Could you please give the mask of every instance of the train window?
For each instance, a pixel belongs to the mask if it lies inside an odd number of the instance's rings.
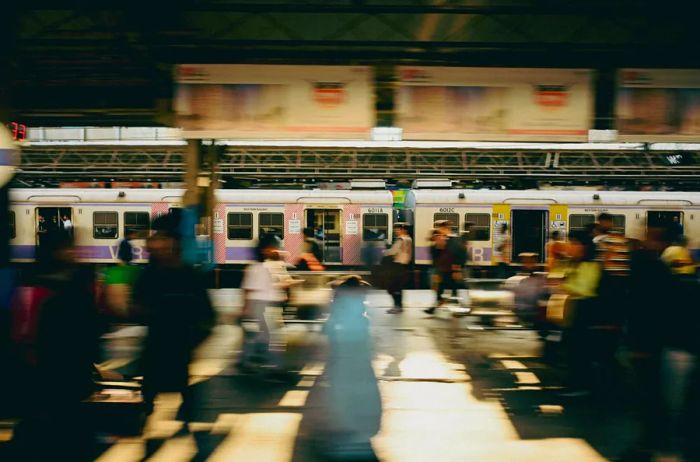
[[[259,223],[258,235],[260,237],[266,234],[274,234],[280,239],[284,238],[284,213],[259,213],[258,219]]]
[[[465,223],[471,223],[471,225],[469,240],[474,241],[490,241],[490,215],[482,213],[467,213],[465,216]]]
[[[96,239],[114,239],[118,237],[118,212],[93,212],[93,237]]]
[[[569,216],[569,231],[583,231],[590,224],[595,222],[595,216],[592,214],[573,214]]]
[[[15,212],[13,211],[9,211],[8,217],[9,231],[9,238],[13,240],[16,236],[16,227]]]
[[[228,213],[227,217],[228,219],[228,239],[233,240],[251,240],[253,237],[252,213]]]
[[[367,213],[362,215],[362,235],[364,241],[380,241],[388,239],[388,214],[381,214]]]
[[[442,221],[446,220],[449,221],[453,233],[459,233],[459,214],[455,213],[435,213],[434,215],[433,222]]]
[[[144,238],[148,236],[148,232],[150,229],[150,214],[147,212],[124,212],[124,222],[123,231],[125,237],[131,232],[137,233],[137,238]]]
[[[613,223],[612,231],[618,232],[622,234],[625,234],[625,229],[626,219],[625,215],[611,215]]]

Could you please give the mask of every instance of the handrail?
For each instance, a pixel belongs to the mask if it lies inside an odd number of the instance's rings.
[[[350,199],[346,197],[335,197],[329,196],[323,197],[303,196],[296,199],[296,203],[307,203],[311,202],[311,203],[315,202],[321,204],[336,204],[341,201],[343,201],[348,204],[353,203]]]
[[[32,195],[27,198],[28,201],[37,198],[44,199],[44,200],[48,199],[55,200],[53,199],[69,198],[73,198],[77,200],[77,202],[80,202],[81,200],[80,196],[74,195],[60,195],[52,194],[50,195]]]
[[[685,199],[641,199],[637,201],[637,205],[641,205],[644,203],[660,203],[663,205],[671,205],[674,203],[684,203],[688,205],[695,205],[692,201]]]
[[[506,198],[500,203],[508,203],[508,201],[542,201],[556,204],[559,202],[555,199],[551,198]]]

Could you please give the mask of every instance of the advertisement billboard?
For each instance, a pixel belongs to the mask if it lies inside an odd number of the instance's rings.
[[[488,141],[520,140],[525,141],[584,141],[592,119],[591,71],[578,69],[468,68],[424,67],[400,67],[398,71],[397,110],[396,126],[402,128],[406,140],[465,140]]]
[[[372,69],[365,66],[305,66],[283,65],[178,65],[176,69],[176,88],[174,106],[177,125],[182,128],[184,138],[303,139],[369,139],[370,128],[374,126],[374,95]]]
[[[695,141],[700,140],[700,70],[662,69],[624,69],[619,72],[616,111],[616,126],[621,140],[632,141]]]

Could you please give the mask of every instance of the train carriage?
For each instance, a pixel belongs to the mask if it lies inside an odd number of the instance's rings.
[[[214,262],[218,264],[243,264],[251,261],[256,241],[264,233],[275,233],[282,239],[291,262],[298,257],[302,248],[304,227],[315,228],[320,243],[325,265],[361,265],[361,248],[372,241],[391,240],[391,230],[393,219],[393,198],[389,191],[269,190],[219,190],[217,194],[217,204],[214,211],[213,226]],[[63,226],[64,220],[69,220],[74,233],[79,259],[86,262],[105,263],[116,261],[119,242],[130,229],[144,237],[148,234],[151,220],[159,215],[180,208],[184,190],[95,189],[14,189],[11,193],[10,221],[10,247],[13,260],[21,262],[32,261],[42,234]],[[134,241],[135,263],[147,262],[143,238]]]
[[[664,225],[676,220],[689,240],[689,247],[696,252],[700,245],[700,214],[697,220],[695,216],[700,210],[700,192],[568,191],[527,190],[521,191],[499,190],[418,189],[409,191],[405,206],[413,210],[415,234],[415,255],[417,264],[430,264],[430,232],[436,220],[449,220],[455,233],[462,230],[465,222],[472,222],[471,259],[474,264],[486,266],[494,265],[500,239],[499,231],[505,223],[510,231],[513,256],[523,252],[537,252],[542,262],[546,258],[545,251],[547,241],[552,231],[557,230],[567,233],[572,230],[584,228],[587,224],[595,221],[598,214],[606,212],[612,215],[614,226],[631,238],[643,239],[647,224]]]

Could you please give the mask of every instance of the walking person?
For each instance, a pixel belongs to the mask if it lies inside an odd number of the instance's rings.
[[[403,311],[403,302],[402,293],[407,284],[408,268],[412,261],[413,253],[413,242],[409,234],[407,224],[399,223],[394,226],[395,238],[392,247],[385,252],[385,255],[392,257],[392,271],[391,280],[389,284],[389,291],[392,296],[394,303],[394,307],[387,311],[391,314],[400,313]]]
[[[452,229],[448,220],[442,220],[435,223],[435,227],[438,231],[434,236],[434,264],[438,281],[437,298],[437,305],[423,311],[427,314],[433,315],[436,309],[446,303],[445,293],[449,292],[450,296],[455,296],[457,291],[463,279],[462,271],[457,250],[459,249],[459,244],[456,237],[452,235]]]
[[[569,237],[570,242],[569,253],[571,264],[561,289],[574,301],[573,319],[564,331],[564,342],[568,358],[569,378],[565,395],[571,397],[581,396],[589,394],[591,385],[590,380],[593,357],[590,351],[592,347],[591,326],[596,307],[599,284],[601,276],[600,264],[595,259],[595,247],[589,236],[584,232],[572,232]]]
[[[550,239],[546,246],[547,268],[547,272],[554,273],[562,271],[566,261],[567,253],[566,245],[562,238],[562,233],[557,230],[553,230],[550,236]]]
[[[276,319],[281,319],[281,300],[285,299],[282,289],[287,288],[287,283],[279,280],[271,270],[272,265],[266,262],[275,260],[279,247],[279,241],[275,236],[267,235],[260,238],[256,251],[257,261],[246,267],[241,287],[244,292],[244,307],[241,315],[241,319],[247,318],[256,321],[259,329],[253,332],[245,332],[243,347],[236,366],[242,370],[246,370],[257,364],[266,364],[273,367],[279,367],[279,359],[275,353],[279,346],[272,343],[276,328]]]
[[[357,276],[349,276],[335,289],[329,317],[324,329],[329,341],[329,351],[326,369],[327,387],[323,387],[320,392],[324,404],[318,430],[314,433],[322,438],[323,460],[378,461],[371,445],[371,438],[379,432],[381,424],[382,406],[377,377],[372,366],[374,355],[365,302],[369,286]]]
[[[89,461],[96,457],[94,433],[82,402],[94,392],[93,371],[99,356],[99,338],[101,333],[101,324],[92,291],[94,280],[93,274],[77,264],[72,236],[68,232],[61,230],[46,236],[43,243],[45,251],[33,287],[34,295],[40,297],[34,329],[35,337],[26,358],[30,360],[33,380],[28,383],[27,395],[33,396],[27,406],[29,410],[17,426],[11,447],[16,452],[17,460],[37,461],[56,460]],[[51,383],[50,388],[46,388],[47,381]]]
[[[183,396],[179,416],[184,422],[183,430],[188,430],[194,411],[194,395],[189,383],[188,369],[195,348],[208,337],[215,321],[215,315],[201,276],[191,267],[182,262],[180,246],[179,222],[174,215],[165,215],[154,220],[152,228],[155,232],[147,241],[150,258],[149,264],[141,274],[134,288],[134,302],[141,311],[148,330],[142,358],[143,376],[143,395],[147,414],[152,413],[155,397],[162,392],[177,392]]]

